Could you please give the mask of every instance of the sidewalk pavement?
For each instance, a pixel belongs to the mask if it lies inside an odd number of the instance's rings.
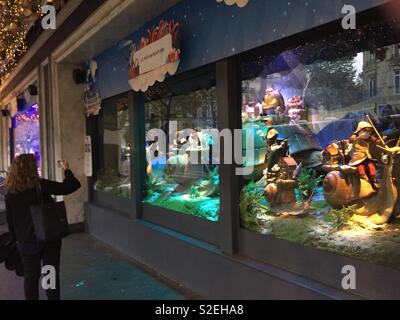
[[[197,298],[192,294],[167,280],[150,273],[134,263],[131,259],[103,244],[86,233],[72,235],[63,240],[61,268],[61,295],[63,300],[180,300]],[[6,270],[4,265],[0,265],[0,300],[23,300],[23,280]],[[6,231],[5,226],[0,226],[0,234]],[[40,295],[44,300],[44,293]]]

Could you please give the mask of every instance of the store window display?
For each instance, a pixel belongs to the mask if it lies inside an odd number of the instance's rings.
[[[38,169],[40,166],[40,134],[39,111],[39,106],[36,104],[17,114],[14,119],[15,123],[14,134],[14,158],[22,154],[34,154],[37,160]]]
[[[146,152],[148,161],[147,166],[147,176],[145,185],[146,193],[144,203],[212,221],[217,221],[219,217],[220,198],[219,193],[219,167],[212,158],[213,143],[212,130],[217,128],[217,108],[215,78],[211,75],[206,75],[175,84],[158,84],[146,91],[146,102],[145,106],[147,141]],[[165,133],[165,138],[150,135],[154,129],[159,130]]]
[[[396,19],[386,23],[377,23],[363,27],[364,32],[344,32],[301,44],[280,52],[272,50],[242,62],[242,124],[244,135],[250,132],[255,138],[254,157],[246,157],[245,165],[254,169],[252,174],[244,177],[240,199],[241,227],[278,238],[400,269],[400,203],[399,199],[400,173],[400,98],[393,93],[393,53],[399,42],[400,22]],[[371,76],[376,80],[371,88]],[[252,112],[261,107],[260,112]]]
[[[100,165],[101,169],[98,173],[98,179],[94,186],[95,190],[108,193],[125,198],[131,198],[131,167],[132,143],[133,139],[130,127],[128,100],[128,95],[124,94],[119,96],[111,98],[103,102],[100,117],[100,130],[101,134],[100,149]]]

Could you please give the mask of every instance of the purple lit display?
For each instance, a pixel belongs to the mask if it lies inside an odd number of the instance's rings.
[[[39,108],[37,104],[36,104],[24,111],[19,113],[15,117],[14,145],[15,156],[22,154],[35,154],[38,164],[38,168],[40,168],[40,136],[39,113]]]

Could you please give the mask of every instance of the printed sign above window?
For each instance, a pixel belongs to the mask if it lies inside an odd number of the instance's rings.
[[[173,75],[177,72],[180,61],[180,56],[179,33],[180,23],[173,20],[169,22],[161,20],[158,26],[148,30],[148,37],[142,37],[139,45],[134,42],[131,47],[132,49],[130,60],[129,82],[134,91],[145,91],[157,81],[163,82],[167,74]]]
[[[241,8],[245,7],[248,3],[251,0],[215,0],[220,3],[222,2],[226,2],[225,3],[230,6],[236,4]]]

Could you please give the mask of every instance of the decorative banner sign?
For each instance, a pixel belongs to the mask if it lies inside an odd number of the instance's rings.
[[[88,177],[92,177],[93,173],[92,160],[92,143],[91,138],[90,136],[86,136],[85,138],[85,142],[84,149],[85,147],[84,154],[84,162],[85,176]]]
[[[85,113],[87,117],[92,116],[97,116],[101,109],[101,103],[102,101],[97,79],[98,75],[98,66],[96,60],[92,59],[92,60],[86,63],[86,78],[85,82],[84,95]]]
[[[132,51],[130,59],[129,82],[134,91],[145,91],[157,81],[160,82],[164,81],[167,73],[171,75],[176,74],[180,61],[180,48],[178,36],[180,24],[174,21],[168,22],[161,20],[157,27],[148,30],[148,36],[141,39],[139,48],[136,43],[132,43]]]
[[[248,3],[251,0],[215,0],[220,3],[224,2],[228,5],[230,6],[236,4],[241,8],[245,7]]]

